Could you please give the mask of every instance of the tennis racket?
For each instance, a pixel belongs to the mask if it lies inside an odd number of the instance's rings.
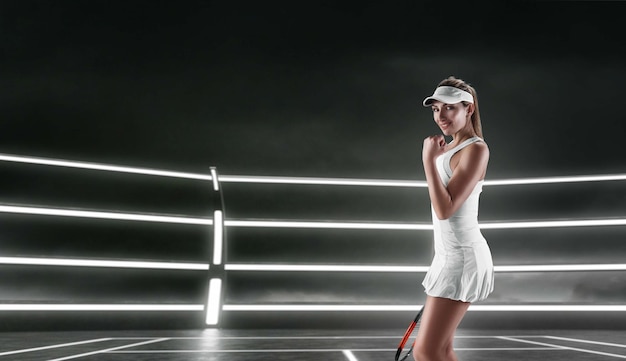
[[[406,352],[403,352],[407,342],[411,337],[415,330],[419,328],[419,326],[424,307],[422,306],[416,316],[407,329],[403,337],[398,346],[397,351],[395,357],[395,361],[402,361],[406,359],[412,352],[414,346],[413,342]]]

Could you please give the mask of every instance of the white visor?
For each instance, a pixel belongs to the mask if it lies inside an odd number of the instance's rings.
[[[435,90],[432,96],[428,97],[424,99],[423,104],[426,107],[430,106],[435,101],[440,101],[446,104],[455,104],[463,101],[471,103],[475,103],[474,102],[473,96],[468,92],[455,87],[449,86],[438,86]]]

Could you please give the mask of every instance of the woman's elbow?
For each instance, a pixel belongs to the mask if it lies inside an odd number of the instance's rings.
[[[446,209],[441,209],[443,210],[435,210],[435,214],[439,220],[446,220],[450,218],[453,214],[453,213],[455,213],[450,210]]]

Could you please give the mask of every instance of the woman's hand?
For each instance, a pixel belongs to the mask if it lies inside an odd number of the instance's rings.
[[[445,139],[443,135],[436,135],[425,138],[423,144],[422,157],[423,161],[429,161],[434,159],[440,155],[444,153],[446,145]]]

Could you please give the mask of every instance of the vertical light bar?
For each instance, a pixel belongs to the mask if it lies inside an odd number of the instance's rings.
[[[213,249],[213,265],[220,265],[222,262],[223,233],[223,212],[217,209],[214,213],[214,219],[213,226],[214,230]]]
[[[218,278],[211,279],[209,284],[208,299],[206,315],[206,325],[217,325],[219,320],[219,314],[221,294],[221,290],[222,280]]]
[[[217,168],[211,167],[210,171],[211,173],[211,177],[214,191],[219,191],[219,182],[216,169]]]
[[[358,360],[350,350],[343,350],[342,352],[346,358],[350,361],[358,361]]]
[[[222,288],[225,288],[226,276],[223,263],[225,258],[224,252],[225,248],[225,237],[226,233],[224,227],[225,210],[220,181],[216,167],[211,167],[210,170],[213,190],[211,196],[213,207],[213,230],[212,261],[207,275],[208,283],[208,292],[206,300],[205,319],[205,323],[207,327],[218,327],[219,320],[222,309]]]

